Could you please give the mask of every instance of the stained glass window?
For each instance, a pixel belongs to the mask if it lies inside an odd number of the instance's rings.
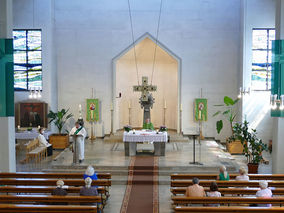
[[[13,30],[14,58],[14,86],[15,90],[21,90],[25,91],[31,89],[42,90],[42,59],[41,36],[41,30]]]
[[[272,63],[271,65],[272,55],[272,40],[275,40],[275,29],[253,29],[252,48],[252,67],[251,84],[252,90],[270,90],[271,88],[271,69]]]

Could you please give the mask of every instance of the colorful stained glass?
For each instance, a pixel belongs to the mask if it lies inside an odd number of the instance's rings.
[[[42,69],[41,46],[41,30],[13,30],[14,42],[14,64],[15,78],[14,89],[27,90],[30,88],[35,88],[42,89]]]
[[[27,72],[25,71],[15,71],[14,74],[14,87],[19,89],[23,89],[23,90],[27,89]]]
[[[13,40],[14,50],[26,50],[26,31],[14,31],[13,34]]]
[[[269,90],[271,87],[271,69],[272,57],[272,53],[271,49],[272,49],[271,43],[275,38],[275,30],[273,29],[254,29],[253,31],[253,35],[252,62],[252,67],[251,84],[252,90]]]
[[[28,50],[41,50],[41,31],[28,31]]]

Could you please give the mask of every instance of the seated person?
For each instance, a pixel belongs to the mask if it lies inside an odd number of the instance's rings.
[[[236,179],[238,181],[249,181],[249,175],[248,177],[247,172],[245,168],[243,167],[242,166],[239,170],[239,174],[241,174],[237,176]]]
[[[89,177],[88,176],[85,180],[85,186],[83,186],[80,190],[80,195],[83,196],[98,196],[98,192],[96,188],[97,187],[93,187],[91,186],[92,182],[92,179]],[[96,203],[85,203],[87,204],[83,204],[86,205],[96,205]]]
[[[98,179],[96,173],[94,169],[91,165],[89,165],[86,170],[83,176],[84,180],[89,177],[90,178],[93,180],[91,181],[96,180]],[[98,186],[93,186],[96,187]]]
[[[257,190],[256,197],[261,197],[268,198],[272,197],[272,193],[270,189],[266,187],[268,187],[268,182],[263,180],[259,182],[260,189],[258,192]],[[258,206],[263,207],[271,207],[271,204],[258,204]]]
[[[218,187],[216,182],[214,180],[212,183],[211,181],[210,188],[210,192],[207,192],[207,196],[210,197],[221,197],[221,193],[219,192],[218,191]],[[217,207],[221,205],[219,204],[210,204],[207,206],[212,206]]]
[[[53,190],[51,194],[54,195],[64,196],[68,194],[67,193],[66,189],[64,189],[64,181],[60,179],[56,182],[57,187],[54,189]],[[67,188],[66,186],[65,188]]]
[[[229,181],[230,179],[228,172],[227,173],[226,168],[223,164],[220,168],[220,172],[218,176],[217,175],[217,180],[224,181]]]
[[[147,119],[146,120],[146,121],[143,125],[143,129],[154,130],[154,127],[152,123],[151,123],[149,118]]]
[[[199,179],[195,177],[195,178],[192,179],[192,183],[194,184],[186,188],[186,194],[184,194],[188,197],[204,197],[205,195],[205,191],[203,187],[199,185]]]
[[[44,129],[43,128],[39,128],[38,132],[39,130],[39,133],[38,138],[40,146],[48,147],[47,148],[47,155],[50,156],[52,155],[53,147],[52,149],[52,144],[48,143],[48,142],[45,138],[43,134],[44,133]]]

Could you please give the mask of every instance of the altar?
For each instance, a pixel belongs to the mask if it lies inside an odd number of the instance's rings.
[[[150,143],[154,145],[154,155],[157,156],[165,156],[165,149],[166,143],[168,140],[168,136],[167,132],[162,132],[150,131],[142,130],[140,131],[131,131],[127,132],[125,131],[123,135],[123,139],[125,151],[125,156],[135,156],[137,151],[137,143],[141,143],[145,142]]]

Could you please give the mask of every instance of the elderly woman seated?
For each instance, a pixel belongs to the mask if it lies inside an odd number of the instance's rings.
[[[259,182],[260,189],[258,192],[257,190],[256,197],[260,197],[269,198],[273,196],[271,195],[273,195],[271,190],[268,187],[268,182],[263,180]],[[271,204],[258,204],[258,206],[271,207]]]
[[[54,189],[53,190],[51,194],[54,195],[64,196],[68,194],[67,193],[66,189],[63,189],[68,187],[64,187],[64,181],[60,179],[56,182],[57,187]]]
[[[241,174],[237,176],[236,179],[238,181],[249,181],[249,175],[248,177],[247,172],[245,168],[243,167],[242,166],[239,170],[239,174]]]

